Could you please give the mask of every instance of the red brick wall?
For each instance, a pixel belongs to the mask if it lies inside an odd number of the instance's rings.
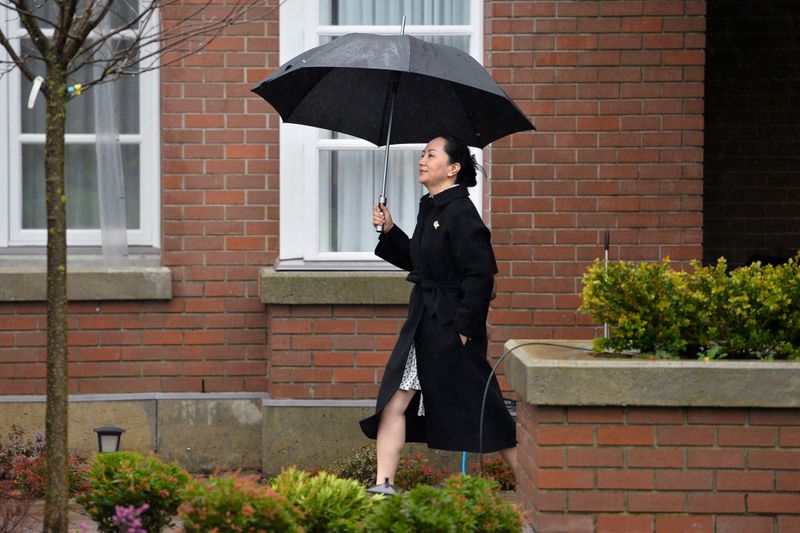
[[[502,343],[509,338],[591,338],[596,330],[578,313],[581,274],[594,259],[603,256],[603,231],[611,230],[611,259],[654,260],[668,256],[681,263],[701,258],[702,218],[703,104],[705,1],[486,1],[486,66],[536,124],[538,132],[517,134],[494,143],[491,153],[491,222],[496,253],[500,261],[499,294],[490,317],[495,354],[502,352]]]
[[[539,533],[559,531],[580,532],[713,532],[788,532],[800,530],[800,413],[792,409],[616,408],[538,407],[527,404],[518,407],[519,455],[527,476],[518,481],[518,496],[530,513],[529,519]]]
[[[797,96],[800,74],[797,67],[800,48],[797,37],[800,27],[800,11],[797,2],[784,0],[710,0],[708,4],[708,58],[706,100],[705,226],[705,261],[712,263],[722,256],[732,265],[739,266],[754,256],[790,257],[800,249],[800,157],[797,150],[797,141],[800,136],[800,107]]]
[[[532,118],[540,131],[506,137],[486,151],[490,182],[489,217],[499,264],[498,295],[490,313],[492,355],[499,355],[507,338],[590,338],[596,329],[578,313],[581,274],[593,259],[602,255],[602,231],[611,229],[611,259],[656,259],[669,256],[680,263],[701,256],[704,2],[687,0],[634,2],[498,1],[485,3],[485,61],[493,75]],[[71,305],[72,392],[199,391],[203,380],[208,391],[257,390],[288,398],[373,398],[381,372],[405,312],[402,306],[263,306],[257,295],[258,269],[274,263],[278,250],[279,199],[278,116],[248,89],[278,65],[278,12],[252,12],[252,23],[234,26],[205,51],[162,71],[162,263],[173,271],[173,299],[169,302],[102,302]],[[7,394],[44,392],[44,313],[42,304],[0,304],[0,390]]]
[[[306,305],[300,306],[272,305],[268,309],[270,394],[277,398],[350,399],[370,399],[376,397],[383,370],[407,313],[406,306]]]
[[[98,302],[70,304],[70,390],[74,393],[99,393],[160,391],[169,392],[200,391],[203,379],[207,391],[266,391],[266,315],[257,292],[258,268],[274,263],[278,248],[278,117],[263,100],[250,94],[248,89],[278,65],[278,11],[266,8],[250,10],[248,22],[230,28],[203,52],[161,70],[162,147],[162,264],[172,269],[174,298],[167,302]],[[1,304],[0,309],[0,390],[4,394],[44,393],[46,351],[44,304]],[[187,14],[180,7],[163,11],[167,22]],[[203,13],[210,18],[227,9],[221,1]]]

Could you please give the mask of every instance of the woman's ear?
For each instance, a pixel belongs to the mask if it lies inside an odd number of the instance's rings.
[[[451,168],[447,175],[451,177],[457,175],[461,168],[461,164],[459,163],[453,163],[452,165],[451,163]]]

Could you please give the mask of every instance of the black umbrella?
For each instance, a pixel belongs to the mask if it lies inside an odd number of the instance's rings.
[[[515,132],[534,129],[533,125],[481,65],[465,52],[453,47],[429,43],[409,35],[382,35],[352,33],[342,36],[326,44],[304,52],[278,68],[252,90],[273,105],[285,122],[308,125],[353,135],[379,146],[392,144],[426,142],[439,135],[453,135],[469,145],[482,148],[494,140]],[[383,190],[379,202],[384,203],[386,171],[385,165]]]

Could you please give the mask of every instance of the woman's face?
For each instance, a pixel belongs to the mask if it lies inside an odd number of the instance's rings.
[[[455,182],[460,165],[449,163],[449,157],[445,151],[445,139],[438,137],[429,142],[424,149],[418,165],[419,173],[419,182],[427,189],[430,194],[436,194],[441,191],[454,184]]]

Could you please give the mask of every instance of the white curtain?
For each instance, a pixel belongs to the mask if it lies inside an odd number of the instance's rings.
[[[21,112],[21,132],[25,134],[39,134],[42,140],[34,142],[26,142],[21,145],[22,171],[21,179],[22,205],[22,229],[44,229],[46,225],[44,164],[45,101],[41,96],[32,110],[27,109],[27,99],[30,92],[31,83],[21,75],[20,105]],[[65,167],[68,229],[101,229],[97,174],[97,157],[95,143],[75,143],[68,141],[65,152]],[[107,111],[121,133],[139,133],[139,86],[136,78],[124,78],[108,84],[107,90],[113,92],[115,100],[121,103]],[[139,213],[139,144],[121,145],[121,158],[126,200],[126,225],[128,229],[140,228]],[[89,91],[71,99],[68,105],[66,134],[96,134],[94,91]],[[86,82],[89,73],[78,72],[76,76],[69,80],[70,84]],[[32,65],[37,74],[44,76],[44,69],[40,62]],[[30,40],[22,39],[23,47],[31,47]]]
[[[103,256],[106,264],[113,266],[118,266],[124,263],[128,255],[125,189],[125,183],[119,135],[119,122],[116,111],[120,106],[118,96],[110,82],[96,87],[94,93],[94,115],[95,121],[98,198]],[[100,78],[104,70],[104,61],[112,58],[114,41],[108,41],[96,51],[96,58],[101,61],[93,66],[95,78]],[[106,16],[97,27],[101,34],[107,34],[111,29],[111,20]]]
[[[326,0],[321,3],[320,19],[322,24],[345,25],[398,25],[405,14],[408,25],[453,25],[468,24],[469,14],[469,2],[464,0]]]
[[[350,252],[373,251],[376,241],[376,233],[372,225],[372,208],[379,197],[383,173],[384,150],[341,150],[322,152],[320,164],[320,252]],[[387,204],[398,226],[410,233],[415,223],[418,201],[424,191],[417,181],[417,162],[419,155],[416,151],[392,149],[390,153],[386,188]]]
[[[384,163],[384,149],[374,150],[320,150],[320,252],[369,252],[375,248],[376,234],[372,224],[372,208],[380,195]],[[469,23],[469,2],[461,0],[409,0],[397,1],[375,0],[323,0],[320,9],[320,23],[324,25],[398,25],[398,30],[404,14],[408,25],[448,25]],[[410,234],[415,224],[418,202],[424,190],[417,180],[417,166],[421,150],[401,150],[392,146],[390,151],[386,190],[387,206],[391,211],[398,226]],[[469,38],[465,36],[418,36],[424,39],[469,50]],[[321,131],[322,138],[349,138],[345,135]]]

